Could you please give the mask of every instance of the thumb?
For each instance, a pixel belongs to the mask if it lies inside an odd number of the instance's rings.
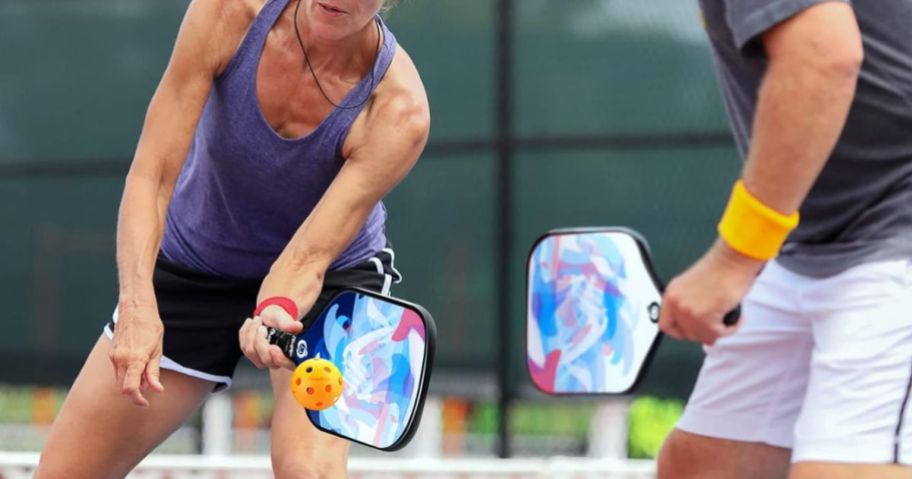
[[[261,319],[265,325],[293,334],[297,334],[301,332],[303,326],[296,318],[292,318],[290,314],[284,309],[276,305],[270,305],[264,309],[261,315]]]

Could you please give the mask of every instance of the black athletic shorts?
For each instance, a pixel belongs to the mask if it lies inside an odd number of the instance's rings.
[[[244,321],[251,316],[262,279],[230,279],[214,276],[171,263],[159,257],[155,266],[153,282],[160,316],[164,325],[163,354],[160,367],[217,383],[214,390],[220,390],[230,386],[235,368],[243,354],[240,348],[238,333]],[[394,254],[392,249],[386,248],[370,259],[351,268],[327,272],[324,277],[323,289],[313,307],[303,319],[305,325],[313,321],[330,298],[342,288],[354,286],[388,294],[391,284],[401,282],[401,276],[394,266]],[[111,319],[104,327],[105,334],[112,339],[117,315],[116,308]]]

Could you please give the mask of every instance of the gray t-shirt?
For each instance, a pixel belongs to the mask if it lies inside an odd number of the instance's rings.
[[[790,270],[800,274],[817,277],[828,276],[865,262],[912,257],[912,0],[866,0],[852,4],[863,36],[865,58],[847,123],[835,149],[800,209],[801,223],[783,246],[777,261]],[[700,0],[707,31],[712,44],[718,75],[737,144],[743,157],[747,155],[759,88],[768,64],[760,34],[811,6],[828,0]]]

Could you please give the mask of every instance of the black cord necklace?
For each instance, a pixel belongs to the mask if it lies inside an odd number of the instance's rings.
[[[297,39],[305,59],[306,65],[312,76],[321,94],[330,104],[339,109],[353,109],[360,108],[369,99],[374,88],[375,79],[374,70],[374,65],[372,64],[370,70],[370,87],[362,100],[355,105],[345,106],[337,104],[330,99],[322,87],[311,64],[305,47],[302,40],[298,25],[298,16],[302,0],[298,0],[295,10],[293,20]],[[378,36],[375,61],[379,56],[381,45],[381,39],[382,35],[379,22],[375,20],[377,24]]]

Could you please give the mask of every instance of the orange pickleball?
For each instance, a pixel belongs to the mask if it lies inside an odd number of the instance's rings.
[[[340,371],[333,363],[324,359],[314,358],[303,362],[295,369],[291,382],[291,391],[298,403],[308,410],[321,410],[329,408],[341,397],[343,385],[343,379]]]

